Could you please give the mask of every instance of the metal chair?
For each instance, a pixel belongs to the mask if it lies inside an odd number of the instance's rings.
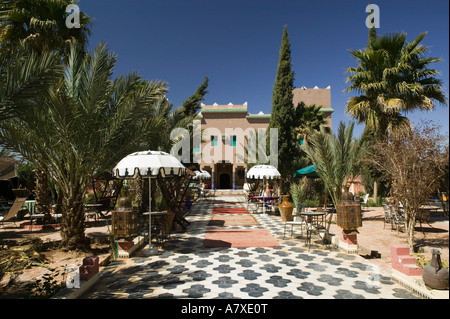
[[[390,210],[393,221],[396,226],[398,233],[400,230],[400,228],[405,228],[405,221],[404,217],[398,214],[397,213],[394,206],[393,205],[389,205]]]
[[[289,224],[291,227],[291,236],[292,238],[293,231],[293,227],[296,226],[300,226],[301,235],[303,238],[303,227],[306,227],[307,224],[306,223],[302,218],[299,213],[305,211],[306,205],[302,203],[298,203],[297,206],[297,215],[293,217],[295,219],[291,221],[285,221],[283,239],[285,238],[286,228]]]
[[[394,227],[393,222],[394,222],[392,216],[391,218],[390,210],[387,203],[382,203],[382,204],[384,211],[385,216],[384,221],[384,225],[383,229],[385,229],[386,222],[391,224],[391,231]]]

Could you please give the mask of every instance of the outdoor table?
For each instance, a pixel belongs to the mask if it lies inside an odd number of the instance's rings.
[[[326,214],[326,212],[308,211],[310,212],[307,211],[303,212],[299,212],[300,216],[302,216],[306,217],[306,231],[305,247],[309,242],[309,247],[310,249],[311,239],[311,235],[314,230],[325,229],[324,225],[324,217]],[[321,219],[321,221],[318,220]]]
[[[254,211],[257,211],[262,205],[264,214],[265,214],[265,205],[264,205],[266,201],[278,200],[279,198],[279,196],[251,196],[250,199],[254,199],[258,200],[258,204],[256,210]]]
[[[433,211],[437,211],[438,208],[434,206],[424,205],[422,206],[420,206],[418,212],[416,221],[417,220],[418,220],[420,224],[421,229],[422,227],[422,223],[425,221],[428,225],[432,226],[429,223],[429,219],[430,215]]]
[[[86,216],[91,217],[89,216],[94,216],[95,221],[97,221],[97,214],[99,214],[99,209],[104,205],[100,204],[86,204],[84,205],[86,210],[85,215]]]

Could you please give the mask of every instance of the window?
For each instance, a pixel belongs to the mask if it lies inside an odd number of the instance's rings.
[[[231,146],[236,146],[236,136],[231,136],[230,143]]]
[[[217,136],[211,136],[211,146],[217,146],[218,139]]]

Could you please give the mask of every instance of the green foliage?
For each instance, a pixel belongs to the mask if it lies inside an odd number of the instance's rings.
[[[12,275],[13,278],[15,274],[20,274],[22,270],[34,266],[40,266],[45,267],[46,259],[44,255],[39,253],[42,249],[42,240],[39,238],[35,238],[37,239],[27,240],[19,243],[18,247],[0,246],[0,281],[4,275],[8,274]]]
[[[79,241],[70,240],[72,236],[81,240],[84,238],[84,227],[81,221],[84,217],[81,203],[87,188],[90,184],[92,176],[99,172],[109,171],[125,156],[140,149],[142,142],[147,140],[165,124],[163,119],[153,117],[156,102],[163,98],[167,91],[165,82],[148,82],[134,72],[116,79],[111,79],[117,58],[109,52],[105,45],[100,44],[93,54],[82,54],[74,44],[65,71],[55,77],[53,86],[48,86],[48,92],[38,97],[39,103],[45,107],[30,109],[19,117],[3,122],[0,131],[0,141],[10,149],[21,154],[24,158],[42,168],[41,163],[45,163],[45,167],[53,178],[62,199],[62,206],[65,213],[72,212],[63,216],[62,233],[67,232],[67,236],[63,235],[63,243],[71,242],[72,248],[76,249]]]
[[[298,135],[308,135],[316,131],[319,131],[322,126],[327,123],[327,122],[323,113],[321,110],[321,106],[316,106],[315,104],[308,106],[303,102],[300,102],[295,109],[295,117],[297,120],[296,124]],[[297,136],[298,139],[301,136]]]
[[[378,196],[377,199],[377,201],[371,200],[373,199],[368,199],[366,206],[367,207],[380,207],[384,206],[381,204],[384,202],[386,202],[386,198],[384,198],[380,196]]]
[[[337,205],[340,201],[342,189],[346,184],[350,176],[357,176],[360,168],[360,161],[364,152],[363,144],[364,140],[364,136],[358,140],[353,138],[353,134],[354,122],[348,126],[343,122],[341,122],[336,135],[329,133],[323,128],[318,132],[311,135],[308,145],[302,146],[306,153],[315,166],[317,174],[319,175],[332,198],[334,204]]]
[[[297,207],[297,204],[300,203],[304,202],[305,198],[305,195],[303,191],[301,183],[291,183],[290,186],[290,193],[295,207]]]
[[[290,183],[290,193],[295,206],[296,208],[298,203],[302,203],[310,207],[317,207],[320,201],[319,199],[322,192],[322,182],[306,178],[303,178],[298,181]]]
[[[67,5],[73,3],[73,0],[20,0],[18,1],[0,0],[0,41],[2,44],[0,51],[5,50],[13,50],[18,46],[25,45],[27,49],[40,53],[46,50],[54,50],[58,51],[62,54],[69,52],[70,48],[70,42],[76,40],[82,45],[83,49],[87,43],[90,32],[90,23],[92,19],[87,16],[84,12],[80,12],[80,28],[67,28],[66,23],[66,18],[68,14],[66,10]]]
[[[431,260],[427,260],[423,254],[418,254],[420,253],[416,254],[415,254],[417,258],[416,259],[416,265],[422,268],[423,268],[427,265],[430,264]],[[441,262],[442,266],[448,270],[449,270],[449,263],[447,260],[443,259],[441,259]]]
[[[201,107],[200,103],[204,100],[204,96],[208,93],[207,89],[209,80],[206,76],[205,79],[198,88],[194,94],[184,101],[181,107],[182,109],[183,117],[188,117],[195,116],[200,109]]]
[[[64,273],[63,269],[49,268],[50,273],[42,274],[42,278],[38,279],[34,282],[26,285],[28,292],[28,298],[41,298],[45,299],[50,298],[65,287],[65,283],[56,278]]]
[[[406,33],[395,33],[379,36],[370,35],[369,45],[364,49],[349,51],[358,63],[357,67],[353,67],[346,69],[349,74],[347,81],[351,84],[345,91],[350,92],[356,92],[358,95],[349,99],[345,110],[360,123],[363,122],[379,136],[385,135],[393,128],[408,130],[410,125],[409,120],[400,113],[416,110],[434,110],[434,101],[447,105],[442,81],[435,77],[439,72],[428,67],[432,64],[443,60],[432,57],[426,57],[427,48],[420,44],[427,33],[422,33],[412,42],[406,42]]]
[[[23,186],[30,190],[34,189],[35,176],[34,169],[35,171],[35,166],[31,163],[24,163],[20,165],[19,165],[16,170],[16,175],[21,183],[23,183]]]
[[[284,26],[281,46],[280,49],[278,67],[272,95],[272,109],[268,133],[272,127],[278,129],[278,169],[283,179],[289,179],[293,176],[296,165],[292,163],[300,157],[300,150],[295,130],[297,122],[296,123],[295,111],[293,103],[294,73],[291,68],[292,67],[291,58],[290,42],[288,38],[287,26]],[[267,143],[268,148],[271,143]]]

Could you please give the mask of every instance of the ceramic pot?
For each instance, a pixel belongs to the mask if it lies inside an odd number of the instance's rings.
[[[289,200],[290,196],[288,195],[283,195],[282,197],[283,201],[282,202],[279,206],[281,217],[283,222],[288,221],[292,221],[292,212],[294,207],[292,203]]]
[[[270,196],[270,193],[271,191],[269,187],[269,184],[267,184],[265,192],[266,196]]]
[[[422,273],[424,284],[433,289],[441,290],[445,290],[449,288],[449,271],[442,266],[440,255],[440,251],[436,249],[432,249],[432,258],[429,264],[424,267]]]

